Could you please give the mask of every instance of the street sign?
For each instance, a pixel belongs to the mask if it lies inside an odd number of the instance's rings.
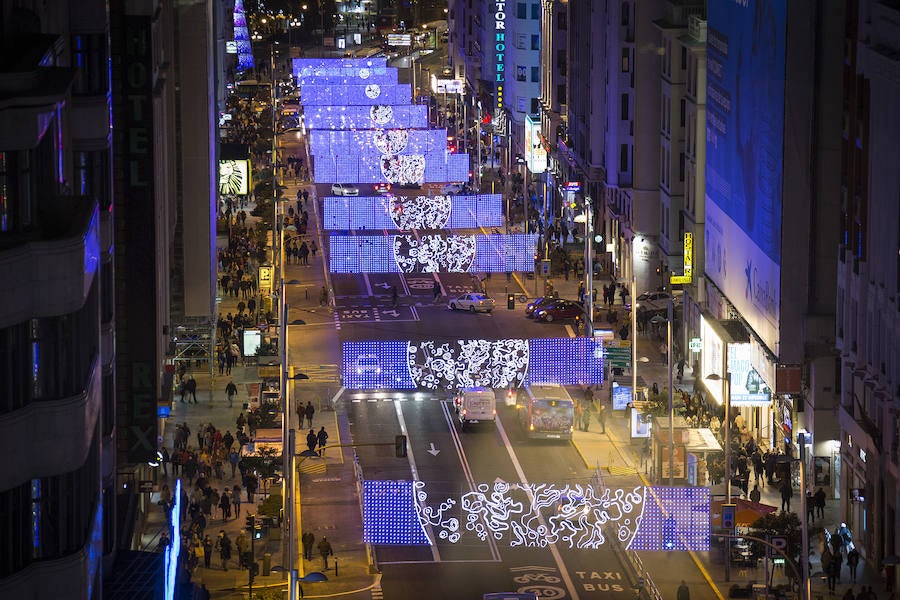
[[[565,181],[564,186],[565,190],[569,192],[577,192],[581,191],[582,187],[582,183],[579,181]]]
[[[726,529],[734,529],[736,518],[736,504],[723,504],[721,508],[722,511],[721,518],[722,527]]]
[[[691,338],[689,342],[689,350],[693,352],[697,352],[701,351],[702,347],[702,342],[701,338]]]
[[[605,348],[606,356],[606,363],[612,367],[628,368],[631,364],[631,348],[625,347],[606,346]]]
[[[387,44],[393,46],[411,46],[411,34],[398,34],[392,33],[387,35]]]
[[[551,261],[547,259],[543,259],[541,262],[541,277],[549,277],[551,270]]]

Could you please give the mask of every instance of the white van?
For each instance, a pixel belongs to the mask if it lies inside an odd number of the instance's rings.
[[[455,408],[461,426],[464,430],[467,424],[483,421],[494,421],[496,417],[496,399],[493,389],[482,387],[462,388],[454,399]]]

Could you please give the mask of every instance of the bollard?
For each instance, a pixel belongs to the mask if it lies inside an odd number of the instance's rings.
[[[338,559],[335,555],[334,560],[334,565],[335,573],[335,577],[337,577],[339,573],[338,572]]]
[[[264,553],[263,557],[262,568],[262,576],[269,576],[271,572],[271,553]]]

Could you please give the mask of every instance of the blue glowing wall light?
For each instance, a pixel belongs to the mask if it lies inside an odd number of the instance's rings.
[[[329,230],[398,230],[397,217],[392,218],[392,212],[405,209],[403,203],[386,196],[372,197],[325,197],[323,202],[324,206],[323,221],[324,227]],[[483,195],[465,195],[451,196],[452,209],[448,220],[442,227],[453,229],[469,229],[481,227],[502,226],[502,194],[485,194]],[[432,197],[424,196],[426,204]]]
[[[704,487],[650,487],[644,507],[643,515],[640,527],[628,546],[629,550],[652,551],[708,551],[710,547],[710,490]]]
[[[409,103],[411,97],[411,86],[407,84],[367,84],[360,82],[342,86],[307,84],[301,86],[301,100],[304,107],[324,105],[362,105],[367,106],[379,104],[399,105]]]
[[[363,154],[380,158],[383,153],[376,143],[375,137],[380,134],[383,130],[330,130],[316,129],[309,132],[310,155],[316,156],[317,160],[352,154]],[[405,146],[400,152],[406,154],[419,154],[430,156],[447,152],[447,134],[446,129],[409,129],[405,131],[407,138]]]
[[[349,152],[339,156],[334,155],[317,157],[314,163],[314,179],[316,183],[396,183],[388,180],[384,173],[381,156],[363,156]],[[425,155],[425,167],[420,183],[465,182],[469,180],[469,155],[465,153],[450,153],[437,151]]]
[[[363,484],[363,538],[366,543],[385,545],[431,545],[417,512],[413,492],[413,481],[365,480]]]
[[[603,356],[601,340],[590,338],[536,338],[527,340],[527,353],[523,354],[508,340],[349,341],[342,344],[342,384],[348,389],[455,389],[472,385],[472,381],[488,387],[506,388],[513,381],[522,384],[552,382],[564,385],[603,385]],[[510,356],[495,356],[499,351],[510,351]],[[476,353],[484,359],[472,360]]]
[[[607,543],[606,531],[614,529],[619,540],[631,549],[672,551],[708,551],[710,534],[709,519],[709,492],[707,488],[686,488],[642,487],[598,490],[593,486],[574,483],[561,484],[549,483],[511,484],[498,479],[491,484],[481,483],[459,497],[430,497],[425,481],[364,481],[364,539],[369,543],[399,545],[431,545],[434,541],[426,537],[428,528],[445,544],[485,542],[489,536],[498,541],[507,541],[511,547],[544,547],[553,544],[582,549],[595,549]],[[668,507],[663,511],[651,509],[657,501]]]
[[[304,123],[307,130],[322,129],[342,130],[347,129],[428,128],[428,107],[424,105],[406,105],[340,106],[312,106],[304,108]]]
[[[395,236],[348,236],[332,235],[329,239],[329,270],[333,273],[420,273],[435,272],[439,273],[490,272],[532,272],[534,268],[534,255],[537,236],[532,234],[499,234],[464,236],[445,234],[432,234],[417,236],[404,234]]]
[[[178,568],[181,550],[181,525],[180,520],[182,509],[181,505],[182,495],[182,480],[177,478],[173,495],[173,505],[171,511],[169,536],[171,543],[165,550],[164,577],[164,594],[165,600],[174,600],[176,583],[178,578]]]

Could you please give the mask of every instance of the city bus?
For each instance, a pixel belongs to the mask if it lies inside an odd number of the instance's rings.
[[[524,433],[531,439],[550,439],[571,440],[574,427],[574,402],[563,386],[556,384],[548,384],[542,383],[524,387],[520,390],[516,407],[519,421]]]

